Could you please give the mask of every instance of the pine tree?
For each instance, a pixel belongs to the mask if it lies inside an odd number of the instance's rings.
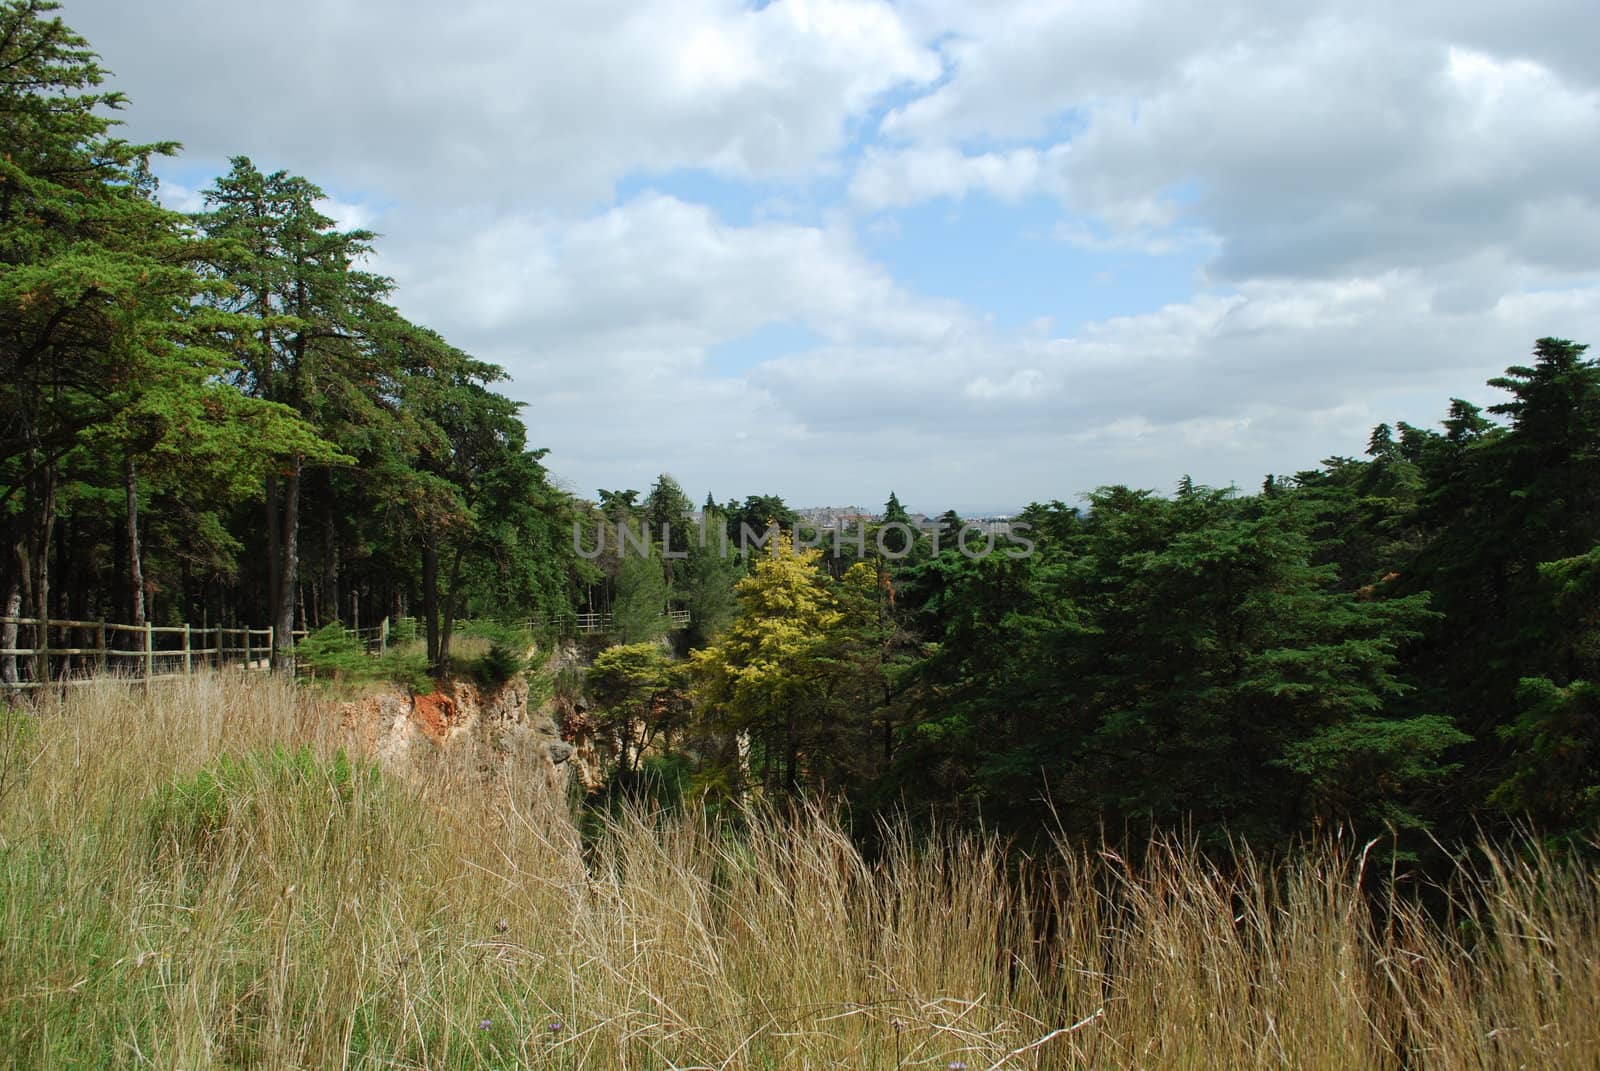
[[[382,301],[391,282],[356,267],[370,252],[371,232],[340,232],[317,207],[325,195],[308,180],[282,172],[263,174],[246,156],[233,158],[230,172],[205,192],[207,210],[197,219],[216,249],[213,264],[217,277],[229,284],[230,291],[216,299],[215,306],[240,318],[231,339],[243,368],[236,381],[245,394],[286,406],[326,435],[338,421],[376,419],[379,415],[374,395],[382,354],[372,343],[372,327],[387,319]],[[307,466],[327,459],[292,454],[268,474],[265,485],[269,605],[275,636],[274,662],[281,670],[291,667],[300,558],[302,487]]]
[[[1315,565],[1310,512],[1295,498],[1232,500],[1223,492],[1198,489],[1192,498],[1176,502],[1134,501],[1124,516],[1101,514],[1114,498],[1097,495],[1087,543],[1093,585],[1083,596],[1096,626],[1088,636],[1083,687],[1103,709],[1085,744],[1100,804],[1124,815],[1197,824],[1272,840],[1295,828],[1309,810],[1330,817],[1409,822],[1404,793],[1423,787],[1445,772],[1434,757],[1462,739],[1444,720],[1395,722],[1389,704],[1406,692],[1398,673],[1398,644],[1415,633],[1426,613],[1425,599],[1370,601],[1340,590],[1332,567]]]
[[[653,538],[663,541],[663,551],[678,555],[687,554],[692,541],[690,517],[693,511],[692,504],[680,485],[670,475],[663,473],[655,481],[643,504],[644,517]],[[675,566],[677,559],[668,557],[664,553],[662,562],[669,588],[673,587],[676,579]]]
[[[892,490],[885,506],[878,538],[887,555],[894,559],[905,556],[915,537],[914,532],[906,529],[912,529],[911,518],[898,499],[897,495]]]
[[[1427,683],[1429,704],[1452,711],[1477,743],[1459,792],[1476,803],[1490,796],[1504,807],[1528,806],[1554,821],[1569,821],[1578,810],[1555,801],[1581,774],[1551,777],[1552,796],[1541,798],[1524,790],[1540,780],[1542,724],[1560,721],[1556,711],[1582,702],[1583,688],[1563,693],[1584,677],[1566,659],[1574,619],[1553,608],[1550,570],[1588,553],[1600,540],[1600,365],[1584,357],[1585,346],[1547,337],[1536,342],[1533,364],[1514,366],[1490,382],[1510,395],[1488,411],[1510,419],[1505,427],[1491,427],[1475,408],[1454,401],[1445,430],[1422,455],[1428,491],[1418,513],[1430,536],[1415,561],[1409,583],[1432,591],[1435,605],[1444,615],[1414,658],[1416,670]]]
[[[156,203],[149,159],[176,151],[172,143],[132,144],[117,138],[111,113],[125,104],[122,94],[102,90],[104,73],[86,42],[54,16],[54,3],[10,0],[0,13],[0,202],[0,459],[0,513],[15,587],[35,617],[51,617],[50,561],[64,461],[75,451],[95,449],[123,475],[130,530],[130,587],[139,575],[136,468],[141,456],[172,440],[171,425],[185,423],[196,430],[216,426],[216,407],[228,408],[214,383],[234,366],[212,343],[211,323],[195,309],[196,298],[215,292],[194,270],[200,251],[185,220]],[[240,419],[271,421],[272,413],[252,409]]]
[[[726,539],[726,516],[714,504],[704,511],[699,528],[688,542],[686,558],[675,572],[673,597],[690,613],[689,642],[690,647],[701,647],[713,641],[734,619],[739,609],[734,587],[744,574],[744,560],[733,553],[734,545]]]
[[[745,545],[760,539],[772,528],[792,530],[798,517],[784,502],[779,495],[750,495],[742,502],[730,502],[726,511],[730,544],[742,551],[753,548]]]
[[[650,544],[648,556],[630,547],[621,557],[616,584],[616,596],[613,603],[613,633],[618,643],[629,644],[660,640],[668,632],[667,609],[668,589],[664,578],[658,547]]]

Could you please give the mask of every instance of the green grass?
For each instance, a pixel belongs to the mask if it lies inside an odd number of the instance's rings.
[[[1366,862],[1361,846],[1332,841],[1279,864],[1241,856],[1224,869],[1174,843],[1155,843],[1135,867],[1108,853],[1057,852],[1020,869],[990,840],[948,832],[924,841],[890,830],[882,857],[868,863],[826,812],[748,816],[737,833],[703,816],[617,813],[586,849],[564,803],[539,794],[535,778],[462,769],[414,781],[386,775],[348,752],[332,704],[311,689],[231,674],[140,689],[89,687],[0,734],[8,786],[0,797],[0,1066],[34,1068],[924,1068],[1467,1067],[1594,1068],[1600,1053],[1600,886],[1577,861],[1490,854],[1480,873],[1460,878],[1454,918],[1430,916],[1399,897],[1374,906],[1358,893]]]

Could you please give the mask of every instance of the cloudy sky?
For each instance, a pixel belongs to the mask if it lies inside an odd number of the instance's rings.
[[[130,98],[130,136],[179,139],[187,151],[161,169],[169,200],[187,208],[233,153],[306,175],[329,192],[337,218],[382,233],[377,268],[397,279],[402,311],[510,371],[534,442],[571,489],[639,487],[668,470],[697,498],[778,492],[795,505],[881,503],[892,487],[912,509],[1000,509],[1120,482],[1169,490],[1181,475],[1242,487],[1360,449],[1377,421],[1436,422],[1450,396],[1492,400],[1482,380],[1523,357],[1541,334],[1600,342],[1600,28],[1587,1],[1153,4],[1129,0],[570,0],[273,0],[67,0],[63,16],[90,39]]]

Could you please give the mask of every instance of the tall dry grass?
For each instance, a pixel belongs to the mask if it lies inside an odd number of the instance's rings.
[[[1335,841],[1278,864],[1242,855],[1224,869],[1173,843],[1157,843],[1135,867],[1108,853],[1060,853],[1020,872],[992,841],[953,832],[927,840],[892,831],[882,857],[869,864],[825,813],[754,817],[737,833],[701,817],[622,816],[586,851],[561,803],[540,797],[519,778],[460,770],[409,783],[336,764],[339,729],[315,699],[279,681],[211,675],[142,692],[111,685],[75,691],[67,703],[0,727],[0,1063],[15,1067],[303,1068],[1054,1068],[1283,1067],[1594,1068],[1600,1061],[1600,886],[1575,864],[1491,854],[1481,874],[1462,877],[1457,915],[1441,922],[1398,898],[1373,908],[1361,894],[1361,849]]]

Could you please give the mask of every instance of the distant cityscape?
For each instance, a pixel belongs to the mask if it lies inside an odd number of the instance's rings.
[[[863,507],[862,506],[826,506],[798,508],[793,511],[802,525],[819,531],[850,530],[862,524],[874,525],[883,523],[884,513]],[[989,534],[1002,535],[1011,532],[1012,515],[1008,513],[990,513],[972,516],[961,515],[962,523]],[[939,515],[930,515],[920,512],[908,511],[910,524],[920,531],[931,532],[939,525]],[[698,512],[695,517],[697,522],[702,518]]]

